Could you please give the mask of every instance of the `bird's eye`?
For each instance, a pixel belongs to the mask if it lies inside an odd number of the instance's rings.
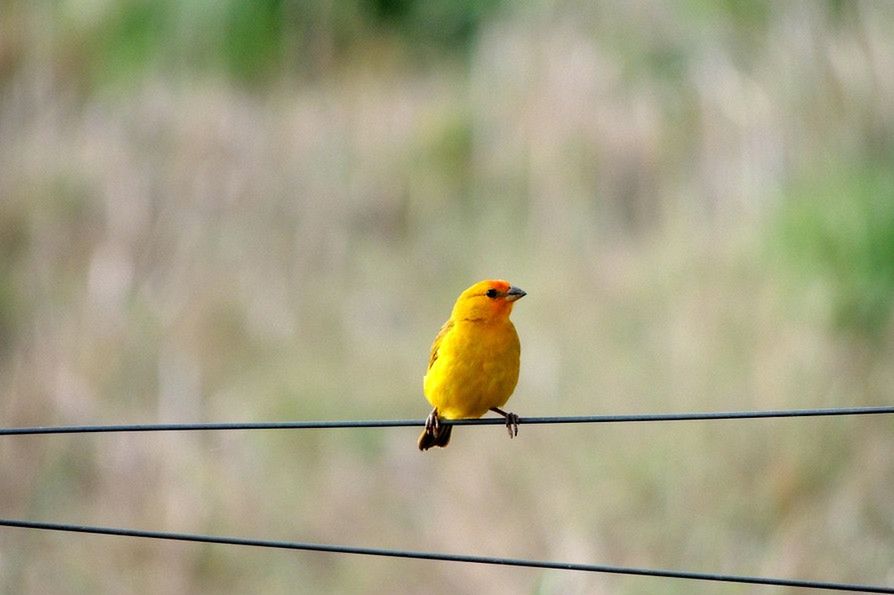
[[[492,288],[486,291],[485,295],[489,298],[495,298],[498,296],[498,292],[496,289]]]

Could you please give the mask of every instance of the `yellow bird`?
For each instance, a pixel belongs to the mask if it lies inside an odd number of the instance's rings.
[[[525,296],[525,292],[503,280],[484,280],[468,288],[458,297],[448,321],[443,325],[432,344],[429,362],[423,385],[425,397],[434,408],[426,420],[425,428],[418,440],[418,448],[424,451],[434,446],[445,447],[449,442],[452,424],[440,424],[440,419],[478,418],[490,410],[505,417],[510,437],[518,434],[518,416],[500,409],[507,401],[517,384],[520,360],[520,344],[516,330],[509,318],[515,301]]]

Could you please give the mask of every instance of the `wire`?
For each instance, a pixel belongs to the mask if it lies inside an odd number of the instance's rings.
[[[340,420],[261,422],[136,424],[48,426],[0,428],[0,436],[46,434],[173,431],[304,429],[402,427],[423,426],[425,422],[419,419],[396,419],[392,420]],[[866,407],[749,411],[603,415],[552,417],[524,417],[518,419],[518,424],[563,424],[715,420],[730,420],[743,419],[894,414],[894,406]],[[441,420],[444,424],[463,425],[505,425],[504,418]]]
[[[21,520],[0,519],[0,526],[45,530],[181,541],[335,553],[482,564],[521,567],[657,577],[720,582],[792,587],[800,588],[894,594],[894,588],[881,586],[748,576],[588,564],[531,560],[418,551],[346,546],[300,542],[263,540],[232,537],[134,530],[130,529],[38,522]]]

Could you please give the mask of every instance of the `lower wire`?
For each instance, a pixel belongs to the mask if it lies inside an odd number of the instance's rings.
[[[745,576],[711,573],[561,562],[403,550],[348,546],[299,542],[252,539],[235,537],[149,531],[119,528],[65,524],[9,519],[0,519],[0,526],[30,529],[192,542],[334,553],[494,565],[616,574],[707,581],[843,591],[894,594],[894,587],[765,577]]]

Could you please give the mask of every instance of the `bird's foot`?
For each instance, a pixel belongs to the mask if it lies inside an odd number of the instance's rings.
[[[433,435],[438,435],[441,426],[440,421],[436,407],[431,412],[426,419],[425,424],[425,429],[426,433]]]
[[[510,412],[506,412],[496,407],[490,409],[501,415],[505,418],[505,423],[510,439],[518,435],[519,416],[517,414]]]
[[[519,417],[515,414],[509,411],[506,416],[506,425],[510,439],[518,435],[518,429]]]
[[[442,427],[436,407],[425,420],[425,427],[417,441],[417,445],[420,450],[424,451],[435,446],[446,446],[450,436],[450,426]]]

